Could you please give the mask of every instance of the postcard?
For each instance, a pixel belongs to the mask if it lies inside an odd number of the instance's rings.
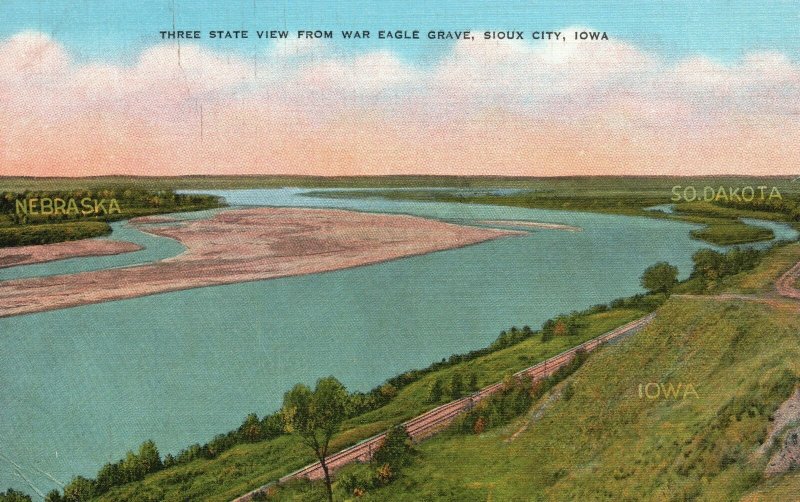
[[[0,4],[0,502],[165,501],[800,501],[800,3],[788,1],[590,1],[144,0],[3,0]]]

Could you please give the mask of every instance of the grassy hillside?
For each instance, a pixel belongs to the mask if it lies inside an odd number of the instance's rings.
[[[213,500],[226,501],[275,479],[313,461],[310,451],[293,436],[283,436],[276,439],[237,446],[210,460],[200,459],[150,475],[142,481],[127,484],[113,489],[98,499],[110,501],[171,500]],[[547,342],[542,342],[540,335],[485,356],[436,371],[401,389],[386,406],[348,420],[334,440],[334,451],[382,431],[438,405],[428,401],[429,390],[436,378],[448,382],[454,373],[474,373],[481,387],[500,380],[506,375],[531,365],[643,315],[643,310],[620,308],[586,316],[581,323],[578,335],[558,336]]]
[[[800,496],[800,473],[791,473],[776,479],[763,483],[756,489],[742,498],[742,502],[764,502],[787,501],[796,501]]]
[[[535,403],[525,415],[507,425],[476,434],[457,427],[419,446],[415,460],[389,485],[370,489],[359,500],[402,501],[429,500],[746,500],[751,501],[798,500],[800,477],[796,472],[766,480],[762,474],[769,455],[758,456],[755,452],[767,436],[774,412],[800,383],[800,320],[797,303],[773,297],[771,283],[800,258],[800,244],[775,248],[753,271],[726,278],[713,290],[714,296],[674,297],[660,308],[655,322],[634,336],[594,353],[577,372]],[[320,500],[320,485],[298,482],[277,490],[274,500]],[[339,472],[336,487],[340,501],[353,497],[344,490],[343,481],[364,467],[354,465]],[[769,302],[726,299],[716,294],[741,291],[767,298]]]
[[[367,492],[362,500],[710,500],[735,500],[764,484],[761,474],[766,460],[750,457],[766,436],[771,414],[792,392],[800,374],[800,320],[795,313],[751,302],[680,298],[668,301],[652,325],[624,342],[607,347],[589,358],[588,362],[562,385],[570,385],[571,397],[551,400],[541,418],[532,419],[535,410],[507,426],[479,434],[448,433],[419,446],[419,456],[393,484]],[[678,396],[640,397],[639,386],[651,383],[683,387]],[[314,486],[281,490],[277,499],[316,500],[319,493]],[[764,494],[796,493],[797,483],[793,477],[766,485]],[[784,498],[764,498],[760,500],[792,500]],[[690,384],[697,393],[684,391]],[[339,486],[339,497],[347,497]]]

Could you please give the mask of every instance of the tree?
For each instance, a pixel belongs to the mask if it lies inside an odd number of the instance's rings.
[[[469,390],[472,392],[479,390],[478,377],[476,373],[472,372],[470,374],[468,386]]]
[[[443,396],[444,390],[444,386],[441,379],[437,378],[431,385],[429,391],[429,395],[428,402],[432,403],[436,403],[440,402]]]
[[[63,502],[64,500],[61,496],[60,492],[58,490],[54,489],[53,488],[45,497],[45,502]]]
[[[666,262],[659,262],[647,268],[644,272],[641,278],[641,285],[651,293],[669,293],[678,282],[678,268]]]
[[[548,319],[543,325],[541,330],[542,334],[542,342],[546,342],[552,339],[554,335],[555,326],[556,324],[553,319]]]
[[[107,463],[99,471],[96,478],[96,491],[99,493],[104,493],[113,487],[125,483],[126,481],[121,470],[120,463]]]
[[[93,481],[81,476],[76,476],[64,489],[64,494],[63,499],[67,502],[82,502],[90,499],[95,496],[95,489]]]
[[[320,463],[324,473],[328,500],[332,502],[333,498],[329,469],[326,461],[329,451],[329,444],[332,437],[346,417],[349,409],[349,396],[344,386],[334,377],[319,379],[313,392],[307,385],[299,384],[284,395],[282,411],[287,432],[298,434],[306,445],[313,450]]]
[[[280,413],[274,413],[274,414],[266,416],[262,419],[261,425],[262,433],[266,439],[271,439],[280,436],[283,432],[283,420]]]
[[[461,372],[457,371],[452,374],[450,386],[450,391],[452,399],[458,399],[464,395],[464,381]]]
[[[700,249],[691,256],[694,264],[692,275],[700,277],[705,280],[710,281],[714,281],[722,277],[725,273],[726,263],[725,255],[716,251],[709,249]]]
[[[146,474],[152,473],[162,469],[163,467],[159,452],[155,444],[151,439],[143,443],[140,447],[138,457],[138,461],[141,467],[141,470]]]
[[[255,413],[250,413],[245,419],[243,423],[238,430],[239,435],[247,442],[255,442],[260,441],[263,437],[262,425]]]

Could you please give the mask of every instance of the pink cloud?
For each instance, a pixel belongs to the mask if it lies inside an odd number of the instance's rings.
[[[673,64],[625,42],[575,42],[568,33],[568,42],[460,41],[436,65],[417,67],[386,50],[348,56],[320,43],[279,43],[252,59],[191,44],[161,44],[148,48],[132,64],[77,63],[60,44],[43,33],[23,32],[0,42],[0,175],[192,174],[205,173],[389,174],[394,173],[545,175],[584,174],[673,174],[728,173],[766,174],[792,172],[800,159],[800,68],[783,54],[753,53],[730,65],[697,56]]]

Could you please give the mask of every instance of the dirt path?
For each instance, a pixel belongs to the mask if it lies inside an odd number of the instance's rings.
[[[779,277],[775,282],[775,287],[774,291],[762,295],[750,294],[724,293],[713,295],[676,294],[672,296],[676,298],[700,299],[726,301],[737,300],[767,304],[773,307],[780,308],[788,307],[795,308],[800,308],[795,300],[800,300],[800,291],[795,286],[800,276],[800,261],[790,269]]]
[[[800,261],[788,271],[781,276],[776,282],[776,290],[778,294],[784,297],[795,299],[800,299],[800,291],[795,286],[800,275]]]

